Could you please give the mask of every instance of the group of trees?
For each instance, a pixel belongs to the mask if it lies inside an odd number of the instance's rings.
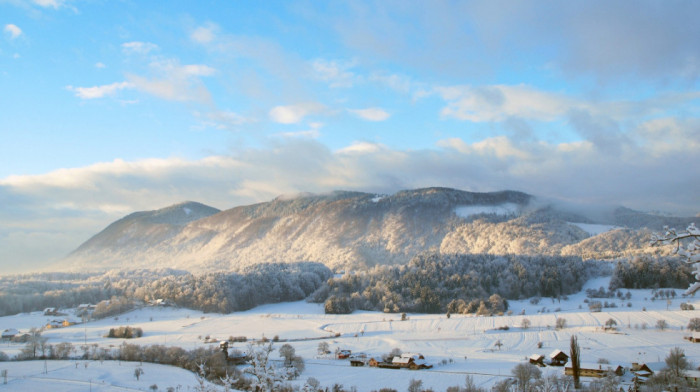
[[[117,328],[110,328],[108,333],[106,337],[111,338],[126,338],[126,339],[142,337],[143,335],[143,329],[136,327],[122,326]]]
[[[259,264],[245,269],[240,273],[207,273],[197,275],[183,271],[168,269],[152,270],[112,271],[101,274],[37,274],[0,277],[0,315],[4,315],[41,310],[48,307],[65,308],[74,307],[83,303],[98,303],[104,300],[111,300],[100,305],[93,314],[94,318],[108,317],[121,313],[129,309],[134,300],[145,301],[162,298],[181,306],[204,311],[228,313],[233,311],[249,309],[260,304],[303,299],[316,290],[332,275],[331,271],[321,263],[302,262]]]
[[[623,288],[631,289],[652,288],[686,288],[693,280],[692,271],[689,265],[676,257],[655,257],[647,255],[635,256],[630,260],[621,260],[616,263],[610,282],[609,287],[612,290]]]
[[[377,266],[369,271],[343,275],[339,278],[330,279],[310,297],[312,301],[325,302],[326,313],[348,313],[355,309],[395,312],[409,311],[431,313],[447,312],[454,313],[480,313],[485,314],[498,313],[507,310],[507,299],[519,299],[536,296],[558,297],[579,291],[589,277],[600,272],[604,266],[596,262],[584,261],[577,257],[466,255],[449,255],[434,253],[426,253],[414,257],[408,264],[399,266]]]

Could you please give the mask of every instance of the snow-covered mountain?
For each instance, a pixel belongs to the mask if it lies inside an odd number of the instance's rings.
[[[647,232],[637,231],[644,226],[659,231],[664,224],[683,226],[691,220],[648,215],[626,209],[611,210],[608,214],[597,214],[595,218],[541,204],[531,195],[514,191],[476,193],[444,188],[427,188],[403,191],[390,195],[340,191],[322,195],[306,194],[289,197],[280,197],[268,202],[220,211],[198,203],[188,202],[154,211],[133,213],[115,222],[80,246],[56,267],[63,269],[95,270],[121,268],[175,268],[193,271],[214,270],[235,271],[252,264],[271,262],[317,261],[336,269],[368,267],[379,264],[407,263],[410,258],[420,252],[515,254],[580,255],[587,257],[610,257],[637,252],[646,247]]]

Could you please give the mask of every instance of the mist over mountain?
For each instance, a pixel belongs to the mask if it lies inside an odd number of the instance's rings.
[[[105,270],[117,268],[174,268],[192,271],[239,271],[248,266],[261,263],[310,261],[322,263],[334,269],[357,269],[382,264],[406,264],[412,257],[423,252],[437,252],[445,254],[506,254],[567,256],[574,255],[590,258],[610,258],[643,251],[647,246],[648,230],[660,230],[665,225],[684,227],[693,219],[656,216],[622,208],[589,213],[541,202],[531,195],[514,191],[477,193],[445,188],[426,188],[402,191],[391,195],[338,191],[327,194],[305,194],[277,198],[271,201],[222,211],[194,202],[183,203],[154,211],[133,213],[115,222],[88,240],[54,267],[71,270]]]

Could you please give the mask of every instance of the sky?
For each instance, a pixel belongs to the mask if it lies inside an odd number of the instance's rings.
[[[571,203],[613,205],[690,217],[700,213],[700,27],[698,1],[392,1],[195,1],[0,0],[0,268],[5,271],[41,266],[60,259],[110,223],[133,211],[153,210],[191,199],[223,210],[295,193],[352,190],[379,193],[434,186],[482,192],[510,189]]]

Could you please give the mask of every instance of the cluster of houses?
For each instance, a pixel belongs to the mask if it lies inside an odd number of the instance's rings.
[[[580,377],[602,378],[612,373],[618,376],[628,375],[628,382],[643,384],[655,373],[647,364],[641,363],[633,363],[629,369],[625,369],[620,365],[615,365],[599,363],[580,363]],[[549,361],[545,364],[545,356],[540,354],[535,354],[529,357],[529,363],[542,367],[547,366],[565,366],[564,371],[565,375],[573,375],[573,365],[567,365],[569,359],[568,355],[560,350],[554,350],[549,356]],[[700,383],[700,371],[696,370],[686,371],[685,378],[692,383],[696,384]]]
[[[363,366],[367,365],[373,367],[393,369],[402,369],[404,368],[412,370],[428,369],[432,368],[432,365],[428,364],[423,355],[418,353],[404,353],[399,356],[395,356],[384,360],[378,360],[374,357],[368,358],[366,354],[352,354],[351,350],[340,350],[336,352],[336,359],[349,359],[351,366]]]

